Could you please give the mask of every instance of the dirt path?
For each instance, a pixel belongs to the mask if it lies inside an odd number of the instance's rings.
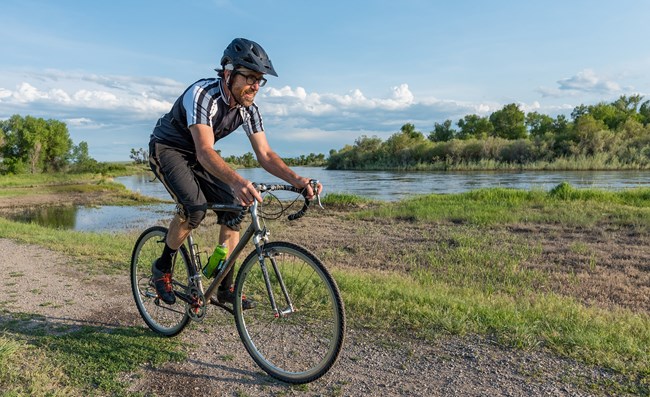
[[[131,391],[139,391],[146,395],[165,396],[379,396],[584,396],[592,395],[574,386],[584,379],[605,381],[609,374],[542,352],[527,352],[502,348],[486,340],[475,337],[441,339],[432,343],[412,339],[405,335],[381,335],[362,330],[350,330],[339,362],[324,378],[305,386],[295,387],[274,381],[259,370],[244,350],[239,340],[231,317],[215,309],[207,315],[217,316],[223,339],[210,341],[208,346],[192,346],[186,361],[179,364],[169,364],[157,369],[144,367],[136,374],[126,374],[124,379],[129,382]],[[100,327],[144,326],[133,303],[127,274],[116,276],[95,275],[80,272],[81,265],[71,266],[73,259],[37,246],[20,244],[7,239],[0,239],[2,293],[6,300],[0,306],[11,313],[31,313],[43,315],[44,319],[33,320],[54,324],[89,325]],[[193,325],[180,336],[187,342],[200,330],[200,325]]]

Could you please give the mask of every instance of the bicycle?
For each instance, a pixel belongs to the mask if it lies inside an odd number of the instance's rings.
[[[138,311],[149,328],[161,335],[168,337],[177,335],[192,321],[202,321],[206,315],[208,303],[215,305],[233,314],[239,336],[252,359],[269,375],[284,382],[299,384],[311,382],[323,376],[335,363],[343,346],[345,331],[345,310],[337,284],[321,261],[307,249],[294,243],[278,241],[269,242],[269,232],[257,201],[249,207],[210,203],[207,209],[239,212],[238,222],[248,213],[252,219],[229,258],[204,291],[201,271],[202,267],[199,248],[191,233],[174,258],[172,272],[174,291],[178,303],[168,306],[158,296],[153,285],[151,267],[154,260],[159,257],[164,245],[167,228],[160,226],[149,227],[137,239],[131,256],[131,287]],[[238,257],[251,239],[255,248],[243,261],[239,267],[234,286],[235,299],[232,309],[216,299],[216,290],[227,273],[233,268]],[[289,185],[257,184],[256,188],[265,198],[278,199],[272,192],[287,191],[299,194],[304,192]],[[303,207],[297,212],[288,216],[289,221],[303,217],[311,202],[305,197]],[[244,290],[249,298],[255,298],[257,304],[253,309],[243,310],[242,305]],[[315,192],[319,181],[311,180]],[[277,217],[286,212],[284,207]]]

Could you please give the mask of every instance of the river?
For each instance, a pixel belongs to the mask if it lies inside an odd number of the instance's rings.
[[[383,201],[395,201],[413,195],[435,193],[439,194],[464,192],[481,188],[502,187],[528,190],[532,189],[549,190],[565,181],[577,188],[595,188],[609,190],[618,190],[630,188],[650,187],[650,171],[579,171],[555,172],[533,171],[511,172],[421,172],[367,171],[335,171],[306,167],[292,167],[298,174],[319,180],[324,184],[325,193],[342,193],[353,194]],[[49,207],[30,209],[14,216],[15,220],[37,223],[51,227],[82,231],[105,232],[118,232],[131,229],[139,230],[159,222],[168,222],[173,207],[170,203],[136,207],[105,206],[95,207]],[[147,196],[169,200],[170,196],[159,181],[152,179],[151,173],[114,178],[129,189]],[[267,183],[281,182],[260,168],[237,170],[240,174],[251,181]]]
[[[529,190],[533,189],[548,190],[565,181],[577,188],[593,188],[609,190],[618,190],[631,188],[650,187],[650,171],[551,171],[492,172],[484,171],[458,172],[408,172],[386,171],[344,171],[307,167],[292,167],[296,172],[303,176],[318,179],[324,184],[325,193],[348,193],[383,201],[396,201],[412,195],[435,193],[459,193],[481,188],[500,187]],[[129,189],[148,196],[168,199],[169,195],[159,181],[151,181],[151,175],[136,175],[116,178],[116,181],[122,183]],[[259,168],[237,170],[241,175],[254,182],[276,182],[281,181]]]

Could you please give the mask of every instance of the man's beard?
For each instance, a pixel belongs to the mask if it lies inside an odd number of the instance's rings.
[[[235,97],[239,103],[243,106],[247,107],[252,105],[253,104],[256,93],[254,90],[248,89],[243,89],[238,93],[234,93]],[[248,94],[253,94],[251,95],[246,95]]]

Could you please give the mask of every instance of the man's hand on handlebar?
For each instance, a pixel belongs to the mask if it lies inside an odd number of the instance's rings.
[[[263,200],[260,194],[253,184],[253,183],[243,178],[233,189],[237,197],[240,201],[242,205],[247,206],[251,206],[255,200],[262,202]]]
[[[306,190],[304,194],[307,199],[312,200],[317,196],[321,194],[323,189],[322,185],[319,181],[312,179],[302,178],[304,183],[301,187]]]

